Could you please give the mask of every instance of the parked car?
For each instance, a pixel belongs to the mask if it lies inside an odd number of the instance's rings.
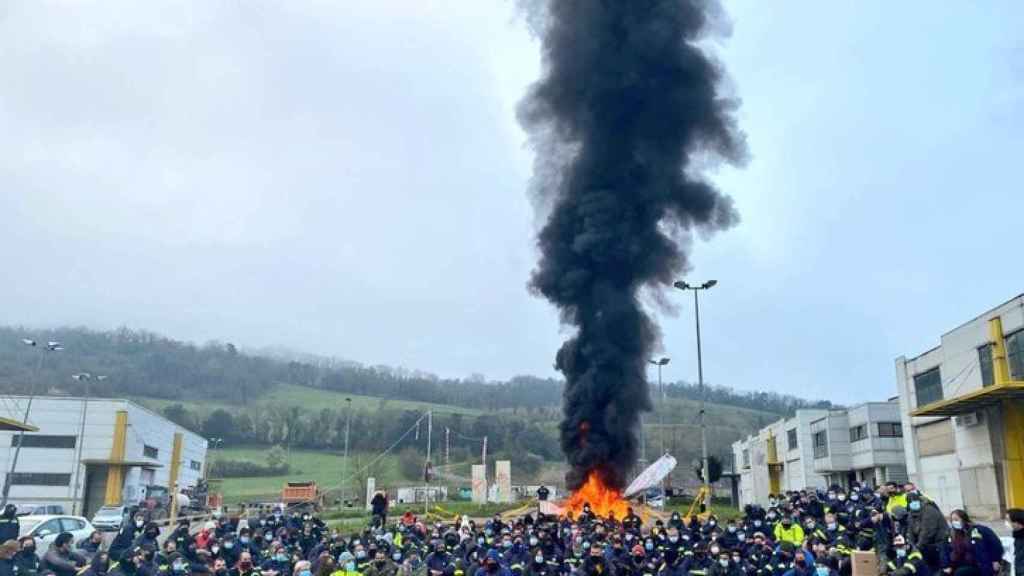
[[[16,513],[19,516],[34,515],[66,515],[63,505],[55,504],[22,503],[16,505]]]
[[[103,531],[120,531],[124,520],[128,513],[127,507],[123,506],[104,506],[99,509],[92,518],[91,523],[96,529]]]
[[[73,536],[72,542],[76,543],[92,534],[95,529],[89,521],[83,517],[63,515],[30,515],[19,518],[20,526],[19,537],[30,536],[34,537],[37,543],[37,549],[41,554],[45,552],[61,532],[70,532]]]

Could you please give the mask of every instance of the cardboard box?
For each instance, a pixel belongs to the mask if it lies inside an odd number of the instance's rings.
[[[851,554],[852,576],[879,576],[879,566],[878,559],[874,551],[853,551]]]

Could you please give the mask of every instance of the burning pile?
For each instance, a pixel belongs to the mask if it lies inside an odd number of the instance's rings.
[[[621,492],[604,484],[597,473],[592,473],[584,484],[573,492],[569,499],[563,505],[563,514],[570,515],[574,518],[578,518],[583,511],[585,505],[589,505],[591,512],[597,516],[603,518],[613,517],[619,521],[626,516],[629,504],[622,496]]]
[[[519,116],[537,152],[532,189],[550,215],[537,238],[542,257],[529,285],[559,308],[562,321],[577,330],[558,352],[555,363],[566,379],[560,436],[570,468],[566,482],[574,493],[569,506],[589,502],[596,512],[622,509],[621,491],[638,455],[637,429],[642,411],[650,409],[645,369],[652,352],[659,346],[660,331],[639,301],[641,290],[660,303],[660,292],[690,267],[686,248],[697,230],[705,236],[734,224],[738,218],[731,201],[700,176],[700,168],[716,157],[738,163],[745,155],[745,142],[735,125],[736,101],[720,94],[721,69],[696,45],[708,32],[708,21],[722,12],[713,0],[523,0],[543,42],[543,75],[520,105]]]

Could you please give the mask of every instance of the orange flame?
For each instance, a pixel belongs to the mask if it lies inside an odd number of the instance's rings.
[[[625,518],[630,505],[622,496],[620,491],[607,486],[596,471],[592,471],[588,476],[586,483],[573,493],[564,504],[564,514],[571,514],[573,518],[578,518],[582,512],[585,504],[589,504],[592,513],[602,518],[613,517],[618,520]]]

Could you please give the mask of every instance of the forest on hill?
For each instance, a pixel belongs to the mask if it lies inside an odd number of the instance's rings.
[[[0,326],[0,391],[17,394],[39,393],[133,398],[191,429],[229,445],[284,445],[295,448],[341,450],[347,423],[352,422],[351,449],[379,452],[395,442],[422,445],[425,426],[415,424],[428,409],[434,414],[435,450],[444,445],[442,432],[448,430],[453,458],[479,451],[485,435],[492,454],[519,454],[542,461],[560,458],[557,430],[562,387],[561,381],[520,375],[507,381],[489,381],[479,376],[462,379],[443,378],[404,368],[362,365],[354,362],[306,355],[243,351],[231,343],[213,342],[198,345],[139,330],[96,331],[84,328],[63,328],[43,331]],[[742,392],[720,386],[709,386],[706,391],[713,453],[727,455],[731,442],[797,409],[831,407],[829,401],[813,402],[772,392]],[[681,381],[666,384],[667,403],[656,403],[657,413],[647,418],[645,429],[656,445],[684,457],[697,452],[697,386]],[[61,342],[64,350],[48,353],[44,346],[28,347],[21,338]],[[91,378],[71,378],[86,372]]]

